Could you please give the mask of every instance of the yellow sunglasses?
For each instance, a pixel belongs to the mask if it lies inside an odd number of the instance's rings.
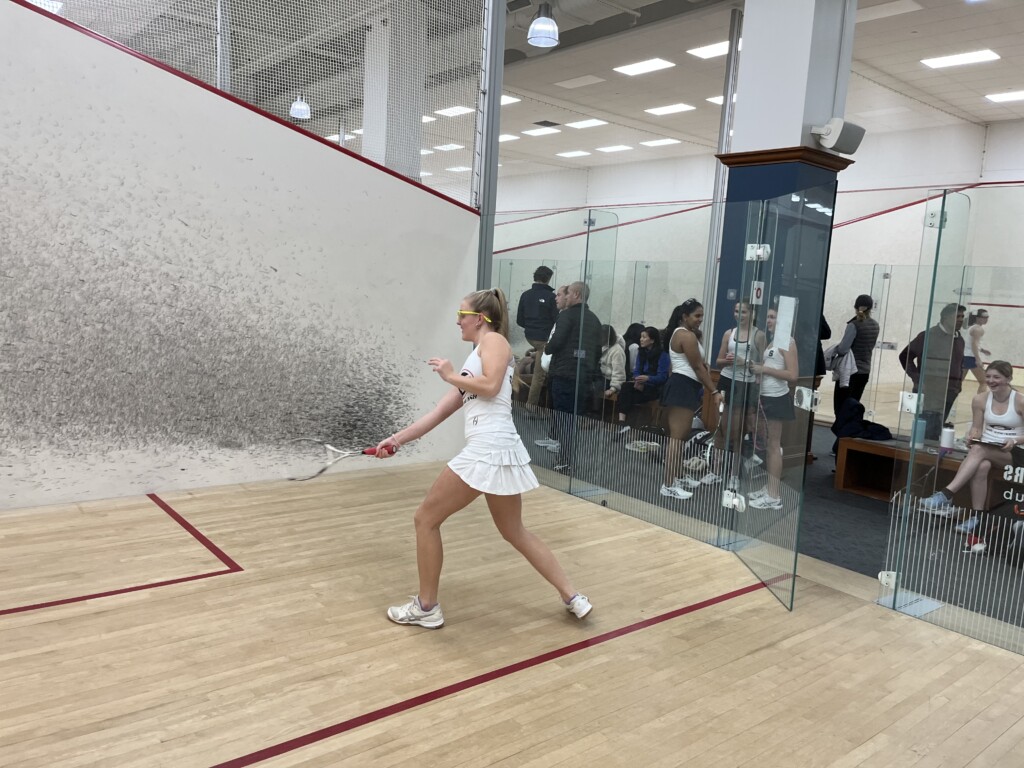
[[[463,316],[467,316],[478,315],[482,317],[488,323],[492,323],[492,321],[489,317],[484,314],[480,312],[475,311],[457,310],[457,320],[461,320]]]

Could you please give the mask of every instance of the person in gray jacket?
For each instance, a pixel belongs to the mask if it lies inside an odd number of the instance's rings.
[[[834,413],[838,416],[844,402],[851,398],[860,402],[870,375],[872,355],[879,333],[879,323],[871,317],[873,299],[868,295],[859,295],[854,303],[855,315],[848,322],[842,339],[837,346],[836,354],[841,357],[851,350],[858,369],[850,377],[848,386],[842,386],[840,381],[836,381],[834,393]]]
[[[517,324],[523,329],[527,341],[535,351],[536,360],[540,359],[559,312],[556,302],[555,292],[549,284],[553,272],[548,266],[539,266],[533,274],[534,285],[520,296],[517,312]],[[538,365],[531,381],[527,404],[530,410],[536,409],[545,380],[545,371]]]
[[[589,386],[599,368],[601,356],[601,322],[586,304],[589,294],[589,287],[584,282],[575,282],[569,285],[566,295],[564,311],[559,314],[551,337],[546,346],[547,352],[552,355],[548,375],[554,413],[554,438],[560,447],[554,467],[557,471],[566,471],[571,467],[572,453],[573,418],[585,408]]]

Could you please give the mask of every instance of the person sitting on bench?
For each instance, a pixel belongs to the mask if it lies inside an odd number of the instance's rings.
[[[972,399],[973,422],[967,437],[970,447],[953,480],[945,487],[920,502],[920,508],[926,512],[947,516],[952,512],[953,495],[969,483],[971,499],[971,516],[957,528],[959,532],[970,534],[979,525],[987,506],[988,475],[993,465],[1002,468],[1013,463],[1012,450],[1024,443],[1024,396],[1020,396],[1011,386],[1013,368],[1007,361],[993,361],[986,367],[985,378],[988,392],[976,394]],[[969,535],[964,551],[979,553],[985,550],[985,542],[981,537]]]
[[[659,331],[652,326],[648,326],[640,334],[640,347],[632,379],[624,382],[618,394],[616,405],[618,422],[622,425],[615,438],[623,440],[631,429],[626,423],[627,415],[636,405],[660,399],[663,384],[667,381],[671,370],[670,357],[662,348]]]

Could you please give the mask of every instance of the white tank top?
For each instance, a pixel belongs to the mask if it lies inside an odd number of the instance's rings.
[[[982,438],[983,442],[1005,442],[1006,440],[1024,437],[1024,421],[1018,413],[1015,404],[1017,392],[1012,389],[1007,404],[1007,411],[1003,414],[996,414],[992,412],[993,395],[990,391],[986,401],[984,416],[984,426]]]
[[[763,375],[760,384],[760,394],[765,397],[781,397],[789,394],[789,384],[785,380],[769,375]],[[781,371],[785,369],[785,360],[782,351],[773,344],[765,351],[763,364],[765,368]]]
[[[497,435],[518,434],[511,414],[513,365],[510,361],[498,394],[489,398],[467,392],[461,389],[465,419],[465,435],[466,439],[483,434]],[[482,376],[482,361],[475,347],[466,360],[460,372],[462,376],[477,377]]]
[[[756,352],[756,348],[752,346],[749,334],[753,331],[748,331],[748,340],[739,343],[736,338],[739,328],[734,328],[730,333],[727,349],[735,357],[754,362],[754,358],[751,353]],[[744,367],[738,368],[729,363],[719,374],[723,377],[732,378],[736,381],[748,383],[755,381],[756,377]]]
[[[676,352],[672,347],[671,341],[674,337],[676,333],[685,329],[679,327],[674,330],[669,341],[669,352],[671,367],[671,372],[681,374],[699,382],[700,380],[690,363],[689,359],[684,352]],[[698,340],[698,349],[700,357],[703,359],[704,355],[704,349]]]

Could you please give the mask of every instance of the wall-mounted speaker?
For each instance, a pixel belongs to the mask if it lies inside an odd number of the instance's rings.
[[[865,134],[865,128],[837,117],[833,117],[823,126],[815,126],[811,128],[811,133],[817,137],[817,141],[822,147],[844,154],[853,154],[858,148]]]

